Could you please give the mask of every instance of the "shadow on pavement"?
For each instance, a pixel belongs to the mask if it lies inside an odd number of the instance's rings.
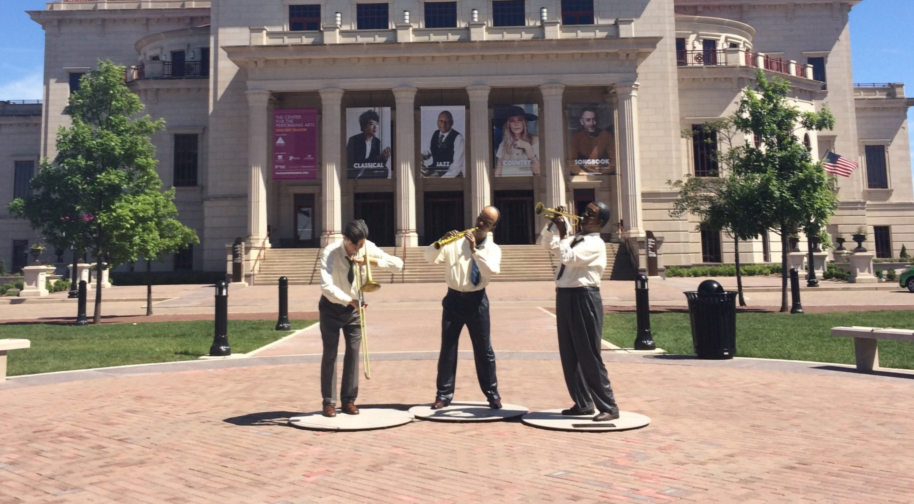
[[[277,411],[256,413],[223,419],[224,422],[240,426],[285,426],[288,422],[289,418],[302,414],[299,412]]]
[[[888,377],[897,378],[914,379],[914,373],[907,373],[884,370],[875,370],[871,372],[861,372],[854,368],[825,365],[823,366],[815,366],[815,369],[843,372],[846,373]]]

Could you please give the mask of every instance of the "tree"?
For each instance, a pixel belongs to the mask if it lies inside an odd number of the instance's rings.
[[[744,92],[737,113],[731,118],[735,129],[758,140],[759,148],[747,142],[734,152],[733,170],[742,177],[752,177],[758,181],[757,190],[750,195],[759,209],[758,222],[781,236],[782,290],[781,312],[788,312],[787,297],[788,272],[787,268],[788,236],[797,229],[814,222],[823,228],[837,207],[837,195],[820,162],[812,160],[808,149],[800,142],[796,135],[801,128],[811,132],[834,128],[835,118],[826,107],[818,112],[802,112],[788,102],[789,82],[774,77],[770,82],[761,70],[757,74],[758,94],[748,89]]]
[[[740,149],[734,148],[735,128],[731,119],[722,119],[702,126],[705,133],[716,132],[723,148],[716,151],[714,156],[722,172],[711,177],[697,177],[687,176],[684,181],[670,182],[671,186],[678,191],[679,195],[670,214],[673,218],[678,218],[687,213],[695,214],[700,220],[699,227],[723,231],[734,241],[735,261],[739,306],[746,306],[743,290],[739,245],[739,241],[753,239],[766,232],[765,226],[756,219],[759,210],[757,201],[753,196],[758,189],[758,178],[748,174],[742,174],[733,169],[734,164],[740,162]],[[694,132],[690,129],[683,133],[690,137]]]
[[[163,193],[151,192],[145,196],[149,199],[141,207],[150,211],[143,215],[139,225],[141,230],[140,234],[143,238],[138,242],[135,257],[141,256],[146,259],[147,287],[147,316],[153,315],[152,300],[152,277],[151,272],[153,260],[160,259],[163,255],[175,253],[185,248],[190,244],[200,243],[195,231],[180,223],[177,219],[178,213],[174,203],[175,190],[173,188]]]
[[[63,111],[73,120],[70,127],[57,129],[58,154],[53,165],[43,160],[39,173],[33,180],[34,195],[24,200],[16,200],[9,206],[11,214],[28,219],[34,228],[40,229],[50,241],[65,238],[82,250],[92,250],[97,259],[96,278],[100,278],[103,270],[135,259],[152,222],[161,193],[161,182],[155,170],[157,162],[150,136],[164,128],[164,120],[152,121],[149,116],[137,117],[144,107],[139,98],[126,87],[123,80],[124,68],[109,61],[101,61],[97,69],[82,77],[80,89],[71,95],[69,104]],[[100,323],[103,289],[96,289],[94,323]]]

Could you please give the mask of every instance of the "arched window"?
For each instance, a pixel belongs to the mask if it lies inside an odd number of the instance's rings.
[[[761,147],[761,139],[759,135],[757,134],[753,134],[753,137],[754,145],[756,149],[760,149]]]
[[[804,133],[803,143],[807,150],[811,152],[812,150],[810,135],[807,132],[805,135]]]

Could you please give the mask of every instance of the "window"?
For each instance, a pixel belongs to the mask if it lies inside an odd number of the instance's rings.
[[[497,27],[522,26],[526,26],[525,4],[524,0],[496,0],[492,2],[493,12],[493,26]]]
[[[81,85],[81,79],[86,73],[69,73],[69,83],[70,95],[76,92],[80,89]]]
[[[826,82],[825,57],[815,57],[813,58],[808,58],[807,63],[813,67],[813,79],[822,82]]]
[[[200,49],[200,77],[209,77],[210,63],[210,47],[205,47]]]
[[[876,251],[876,258],[892,258],[892,250],[890,236],[890,226],[874,226],[874,235]]]
[[[194,134],[176,134],[174,137],[174,180],[173,185],[177,187],[182,186],[197,186],[198,160],[198,135]]]
[[[28,240],[12,240],[12,260],[11,269],[12,273],[21,273],[23,267],[27,266],[28,262],[28,255],[29,249]]]
[[[594,8],[594,4],[593,0],[562,0],[561,4],[562,10],[562,24],[569,25],[587,25],[595,23]]]
[[[371,4],[357,4],[357,29],[362,30],[380,30],[389,29],[388,3],[373,3]]]
[[[706,131],[704,125],[692,125],[693,137],[693,149],[694,175],[698,177],[718,176],[718,164],[716,159],[717,145],[717,131]]]
[[[753,133],[753,139],[754,147],[757,149],[761,149],[762,144],[760,135],[756,134]]]
[[[174,255],[174,271],[193,271],[193,245],[189,243],[186,247]]]
[[[703,59],[704,65],[714,66],[718,64],[717,51],[717,40],[703,40],[702,43],[703,55]]]
[[[707,263],[722,263],[721,250],[721,241],[720,232],[716,230],[702,229],[701,232],[702,262]]]
[[[887,189],[888,187],[885,146],[881,145],[869,145],[865,147],[866,162],[867,180],[869,189]]]
[[[804,133],[803,143],[808,152],[812,152],[812,148],[810,136],[807,132],[805,135]]]
[[[168,67],[168,63],[165,64],[166,70],[165,69],[166,77],[181,78],[185,77],[187,68],[186,54],[185,51],[172,51],[170,64],[171,68],[170,76],[167,69]]]
[[[13,198],[28,198],[31,194],[30,180],[34,175],[34,161],[15,161],[14,167],[15,167],[14,175]]]
[[[424,7],[425,11],[425,28],[436,28],[457,27],[457,15],[456,2],[426,2]]]
[[[677,38],[675,42],[676,45],[677,63],[678,66],[686,66],[686,38]]]
[[[321,5],[289,5],[289,27],[290,31],[318,31],[321,27]]]

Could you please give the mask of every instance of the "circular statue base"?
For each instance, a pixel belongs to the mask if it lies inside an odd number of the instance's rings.
[[[529,412],[526,407],[503,403],[502,409],[491,409],[487,402],[452,402],[449,406],[436,410],[431,409],[431,404],[411,407],[409,413],[417,418],[436,421],[463,422],[483,422],[500,421],[521,416]]]
[[[595,414],[578,416],[567,416],[561,414],[562,409],[553,409],[529,413],[523,416],[522,421],[526,425],[553,430],[587,432],[598,432],[621,431],[645,427],[651,422],[649,417],[636,413],[624,411],[620,411],[620,418],[613,420],[601,422],[592,421]]]
[[[360,415],[348,415],[337,410],[337,417],[324,417],[321,412],[310,413],[289,418],[289,424],[294,427],[311,430],[326,431],[357,431],[381,429],[395,427],[409,423],[413,420],[413,416],[407,412],[398,410],[366,408],[360,410]]]

